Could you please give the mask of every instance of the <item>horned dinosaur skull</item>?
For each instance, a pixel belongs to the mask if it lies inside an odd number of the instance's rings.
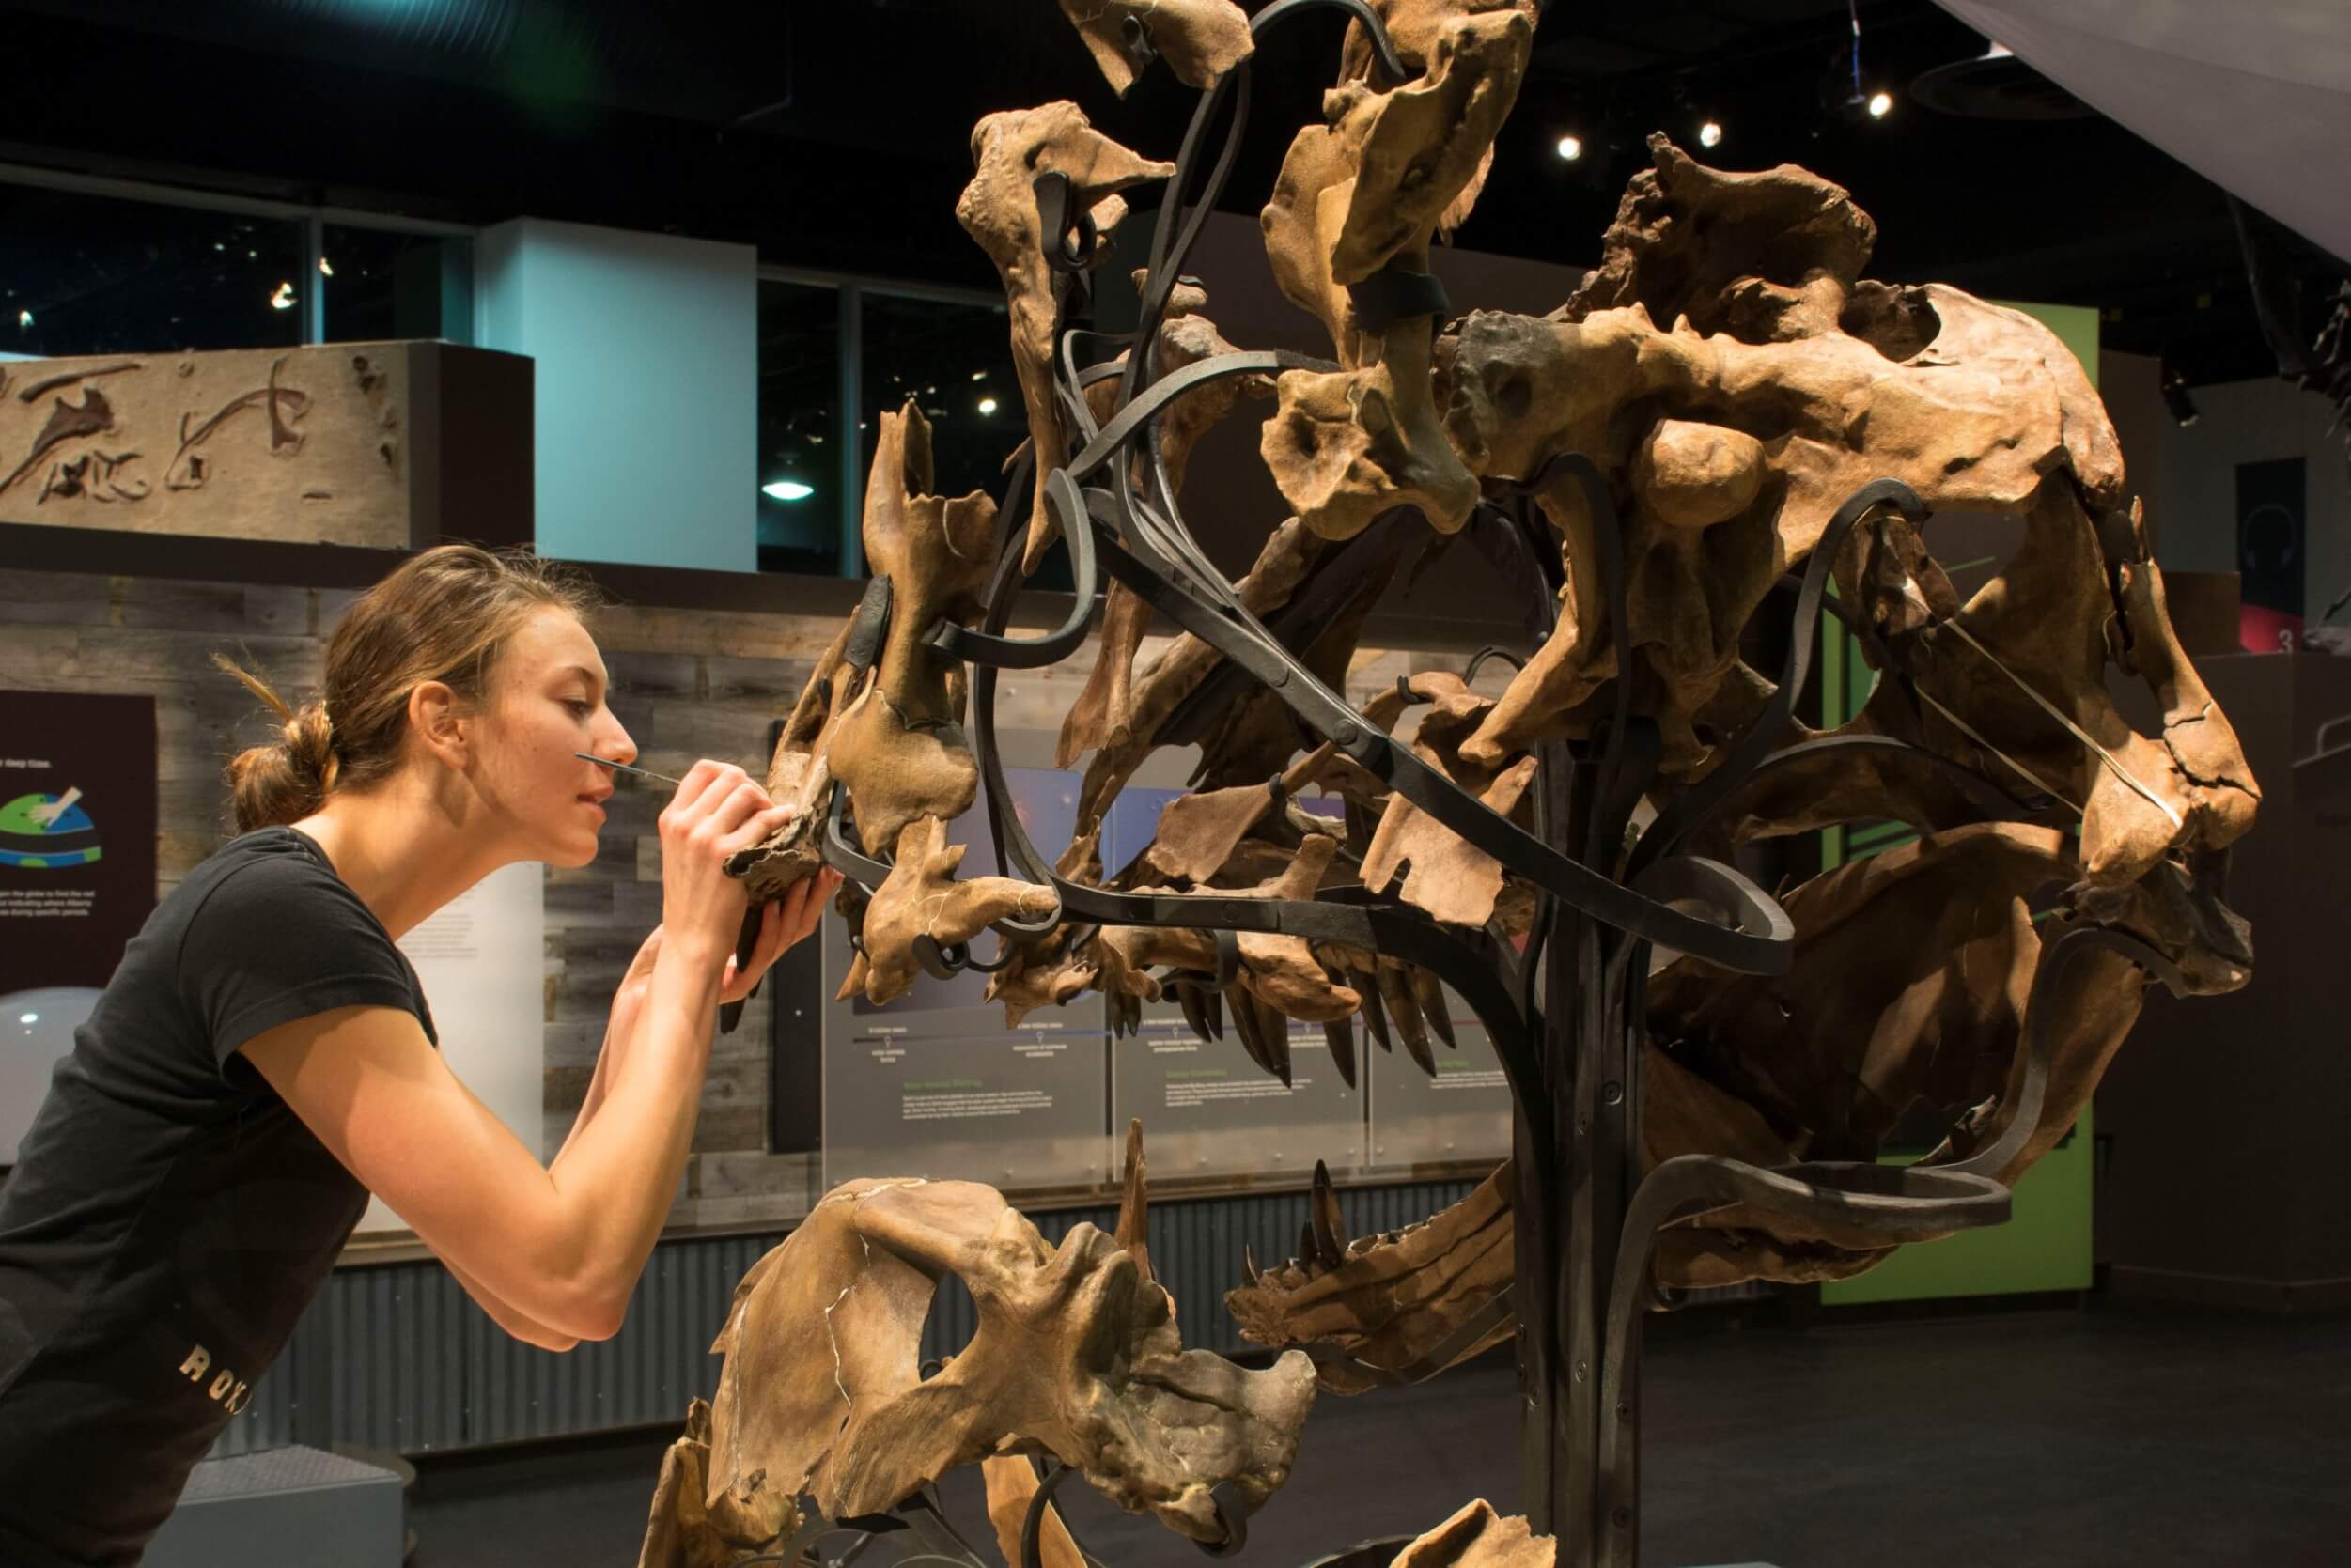
[[[850,1181],[828,1194],[795,1232],[745,1274],[714,1348],[725,1357],[715,1400],[690,1414],[688,1431],[665,1460],[642,1568],[698,1568],[731,1552],[771,1550],[802,1524],[803,1497],[830,1521],[889,1511],[950,1468],[1002,1456],[1046,1453],[1077,1469],[1114,1502],[1210,1545],[1225,1537],[1216,1489],[1252,1512],[1285,1482],[1315,1389],[1306,1357],[1291,1352],[1259,1372],[1179,1344],[1171,1296],[1153,1278],[1142,1238],[1144,1194],[1139,1131],[1129,1138],[1128,1201],[1115,1236],[1081,1223],[1055,1248],[989,1187],[914,1179]],[[922,1332],[938,1279],[952,1272],[971,1290],[980,1323],[972,1342],[930,1377],[918,1365]]]

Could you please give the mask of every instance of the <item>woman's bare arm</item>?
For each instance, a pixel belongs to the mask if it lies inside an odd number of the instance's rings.
[[[306,1125],[368,1188],[387,1203],[445,1263],[530,1321],[576,1339],[605,1339],[615,1332],[677,1188],[698,1103],[715,1005],[715,986],[681,973],[689,955],[672,946],[667,977],[657,973],[643,1038],[615,1079],[600,1112],[566,1147],[562,1176],[548,1169],[450,1072],[411,1013],[385,1007],[342,1008],[282,1025],[245,1044],[243,1052]],[[709,954],[706,973],[715,976],[719,959]]]
[[[698,1104],[722,985],[743,991],[776,955],[814,926],[827,882],[815,878],[794,890],[764,935],[757,956],[739,978],[717,943],[666,936],[648,976],[631,1028],[615,1028],[599,1064],[604,1091],[580,1119],[552,1169],[539,1161],[448,1069],[412,1013],[380,1006],[343,1008],[281,1025],[244,1044],[244,1054],[335,1156],[408,1223],[503,1327],[528,1342],[607,1338],[615,1331],[677,1188]]]
[[[469,1274],[444,1259],[440,1260],[468,1295],[510,1338],[555,1353],[568,1352],[581,1343],[578,1336],[566,1334],[525,1315],[497,1296]]]

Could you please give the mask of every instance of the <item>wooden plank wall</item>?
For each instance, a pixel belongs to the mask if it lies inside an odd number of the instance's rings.
[[[268,737],[270,722],[242,688],[210,664],[214,650],[243,656],[292,703],[312,695],[320,677],[325,640],[354,595],[343,590],[0,570],[0,689],[145,694],[157,698],[160,754],[159,894],[167,893],[233,831],[220,768],[236,749]],[[836,623],[804,616],[619,606],[601,615],[595,630],[614,677],[612,706],[639,745],[644,766],[677,776],[705,754],[763,771],[766,724],[795,699]],[[559,1143],[584,1096],[614,986],[661,909],[656,819],[667,788],[631,787],[626,779],[612,803],[601,853],[588,867],[547,872],[544,1057],[549,1152]],[[714,1051],[695,1141],[671,1221],[681,1229],[787,1225],[818,1195],[814,1157],[766,1154],[768,1000],[765,991]],[[1051,670],[1009,673],[1000,687],[1000,729],[1052,734],[1092,665],[1091,647]],[[1419,668],[1460,666],[1458,653],[1364,648],[1348,673],[1348,695],[1358,702]],[[1481,688],[1507,674],[1497,662],[1484,672]]]

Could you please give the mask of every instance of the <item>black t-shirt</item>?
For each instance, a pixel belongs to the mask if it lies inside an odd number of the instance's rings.
[[[133,940],[63,1063],[0,1196],[0,1560],[12,1568],[132,1564],[172,1510],[187,1478],[282,1348],[364,1210],[367,1193],[236,1050],[271,1027],[343,1006],[377,1005],[412,1010],[434,1032],[415,970],[310,838],[279,827],[232,840],[164,899]]]

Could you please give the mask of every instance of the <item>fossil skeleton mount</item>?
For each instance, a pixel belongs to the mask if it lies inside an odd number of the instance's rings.
[[[2183,995],[2234,989],[2250,977],[2249,930],[2219,899],[2227,846],[2251,825],[2259,792],[2230,726],[2181,651],[2107,414],[2072,355],[2033,318],[1950,289],[1865,280],[1876,227],[1844,190],[1799,168],[1717,172],[1657,137],[1580,287],[1545,318],[1455,309],[1430,273],[1430,246],[1470,212],[1530,54],[1537,0],[1281,0],[1249,16],[1228,0],[1062,0],[1116,90],[1159,59],[1203,97],[1173,163],[1117,146],[1067,101],[985,118],[958,215],[1003,275],[1029,435],[1004,495],[937,496],[922,411],[885,411],[863,512],[871,586],[789,715],[767,784],[799,816],[732,868],[764,897],[830,862],[857,955],[843,988],[886,1003],[921,973],[984,968],[1009,1017],[1099,991],[1122,1028],[1160,997],[1285,1077],[1289,1019],[1321,1023],[1350,1082],[1354,1019],[1426,1065],[1453,988],[1490,1032],[1518,1106],[1513,1158],[1461,1204],[1400,1233],[1349,1240],[1320,1173],[1299,1257],[1246,1275],[1227,1302],[1246,1338],[1284,1353],[1260,1373],[1178,1346],[1143,1246],[1140,1142],[1116,1237],[1082,1227],[1055,1250],[988,1188],[895,1179],[846,1185],[745,1280],[721,1340],[724,1373],[664,1467],[644,1562],[701,1568],[800,1553],[817,1529],[893,1508],[964,1553],[926,1488],[949,1465],[984,1463],[1001,1544],[1020,1568],[1084,1561],[1049,1501],[1068,1469],[1206,1545],[1228,1545],[1288,1471],[1310,1398],[1420,1379],[1514,1336],[1524,1385],[1522,1523],[1475,1502],[1420,1540],[1366,1544],[1348,1562],[1632,1564],[1637,1555],[1640,1321],[1689,1287],[1850,1277],[1903,1245],[2006,1219],[2013,1182],[2072,1126],[2155,982]],[[1347,23],[1323,121],[1297,131],[1261,218],[1274,279],[1328,331],[1328,359],[1231,346],[1183,265],[1244,133],[1253,39],[1315,11]],[[1523,650],[1499,695],[1472,690],[1474,672],[1418,674],[1357,708],[1336,691],[1371,605],[1431,533],[1471,548],[1518,596]],[[1092,672],[1060,735],[1064,766],[1084,757],[1076,836],[1050,861],[1012,811],[993,729],[997,675],[1078,654],[1099,618]],[[1194,442],[1247,405],[1287,506],[1238,582],[1207,559],[1178,505]],[[1769,895],[1734,866],[1742,846],[1864,818],[1907,823],[1917,840]],[[1090,284],[1133,187],[1164,182],[1132,334],[1089,332]],[[1103,863],[1104,815],[1154,748],[1193,740],[1202,771],[1129,864]],[[1878,677],[1856,718],[1820,733],[1797,715],[1824,610],[1839,617]],[[1937,509],[2020,519],[2016,555],[1964,602],[1931,552]],[[926,1378],[914,1349],[933,1281],[951,1271],[972,1286],[982,1324],[974,1344]],[[1075,570],[1075,607],[1056,629],[1007,636],[1013,596],[1058,538]],[[984,798],[1006,876],[960,878],[946,825]],[[1894,1123],[1919,1104],[1951,1110],[1942,1146],[1907,1168],[1876,1159]],[[2109,671],[2144,683],[2163,717],[2141,734],[2108,696]],[[1777,669],[1741,658],[1755,628],[1780,630]],[[1309,788],[1343,798],[1343,824],[1294,803]],[[1178,635],[1141,660],[1155,619]]]

